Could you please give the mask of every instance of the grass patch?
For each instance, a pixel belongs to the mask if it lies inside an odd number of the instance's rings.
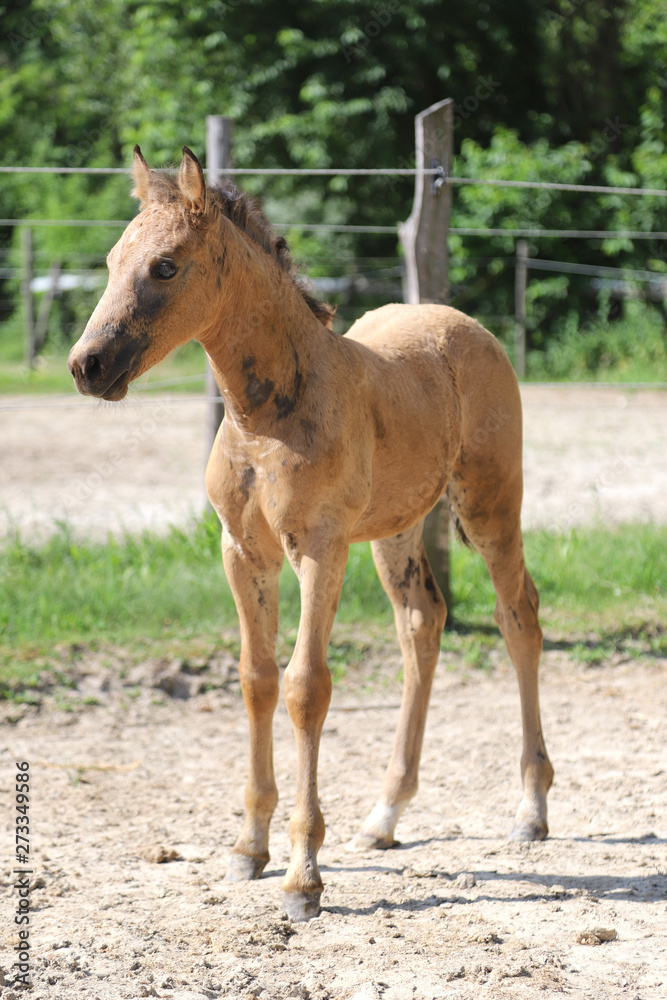
[[[237,629],[236,608],[221,566],[218,520],[210,514],[187,530],[174,529],[163,535],[148,533],[100,542],[83,542],[64,528],[39,546],[17,536],[3,541],[0,554],[0,697],[9,697],[18,683],[26,696],[38,685],[41,671],[53,666],[54,649],[79,643],[101,648],[120,646],[153,656],[162,649],[195,651],[204,644],[219,644],[222,631]],[[627,525],[614,529],[595,527],[555,534],[543,531],[526,534],[526,559],[540,591],[543,622],[547,636],[570,635],[575,658],[594,665],[603,661],[622,639],[624,647],[667,656],[667,640],[662,625],[667,614],[667,526]],[[366,650],[364,636],[390,633],[393,611],[376,577],[368,544],[351,548],[338,619],[340,630],[330,649],[332,671],[339,678],[349,663],[361,661]],[[461,649],[461,631],[471,632],[462,651],[469,666],[487,668],[495,597],[482,559],[455,543],[451,553],[455,619],[459,624],[455,639],[443,639]],[[296,637],[300,605],[297,579],[286,564],[281,581],[279,654],[286,659]]]

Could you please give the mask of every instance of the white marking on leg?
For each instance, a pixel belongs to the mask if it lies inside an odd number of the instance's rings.
[[[383,838],[393,839],[395,827],[402,811],[403,805],[398,805],[390,806],[381,801],[375,805],[362,827],[363,833],[369,833],[379,838]]]

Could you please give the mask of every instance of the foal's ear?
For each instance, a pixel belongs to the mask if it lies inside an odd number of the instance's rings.
[[[178,180],[180,189],[190,210],[198,214],[204,213],[206,203],[206,184],[201,164],[195,155],[188,147],[183,146],[183,157],[179,172]]]
[[[135,185],[132,194],[143,203],[147,202],[148,198],[151,171],[142,154],[139,146],[135,144],[134,151],[133,173]]]

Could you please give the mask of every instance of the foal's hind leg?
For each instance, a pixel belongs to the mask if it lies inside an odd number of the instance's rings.
[[[373,557],[382,583],[393,604],[396,626],[404,660],[405,671],[402,703],[392,756],[385,779],[381,798],[368,817],[361,831],[347,847],[353,851],[394,846],[394,831],[399,816],[417,790],[419,764],[431,685],[440,649],[440,639],[447,613],[445,603],[432,575],[421,540],[423,521],[412,528],[393,538],[372,543]]]
[[[244,825],[234,847],[225,876],[228,881],[240,881],[259,877],[269,859],[269,824],[278,801],[273,765],[272,721],[279,694],[279,673],[275,658],[275,647],[278,624],[278,581],[283,561],[282,550],[269,544],[262,548],[245,549],[223,530],[222,547],[224,567],[238,610],[241,631],[240,680],[249,723],[249,775],[245,792],[246,817]]]
[[[548,757],[541,728],[538,687],[538,672],[542,643],[542,633],[538,619],[539,595],[525,566],[520,521],[521,490],[520,477],[512,483],[507,481],[495,484],[495,489],[484,488],[483,503],[467,479],[466,503],[460,503],[460,495],[453,501],[467,535],[486,562],[497,596],[494,616],[502,634],[517,674],[521,705],[523,740],[521,763],[523,794],[510,837],[516,840],[539,840],[547,837],[547,793],[552,783],[554,772]]]

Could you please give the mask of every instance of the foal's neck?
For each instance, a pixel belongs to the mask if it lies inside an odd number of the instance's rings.
[[[225,264],[214,322],[201,340],[208,355],[229,416],[239,426],[251,432],[260,432],[289,417],[299,407],[307,377],[329,351],[328,344],[336,335],[322,325],[309,308],[291,275],[287,274],[263,251],[254,245],[243,235],[234,231],[234,240],[226,233]]]

